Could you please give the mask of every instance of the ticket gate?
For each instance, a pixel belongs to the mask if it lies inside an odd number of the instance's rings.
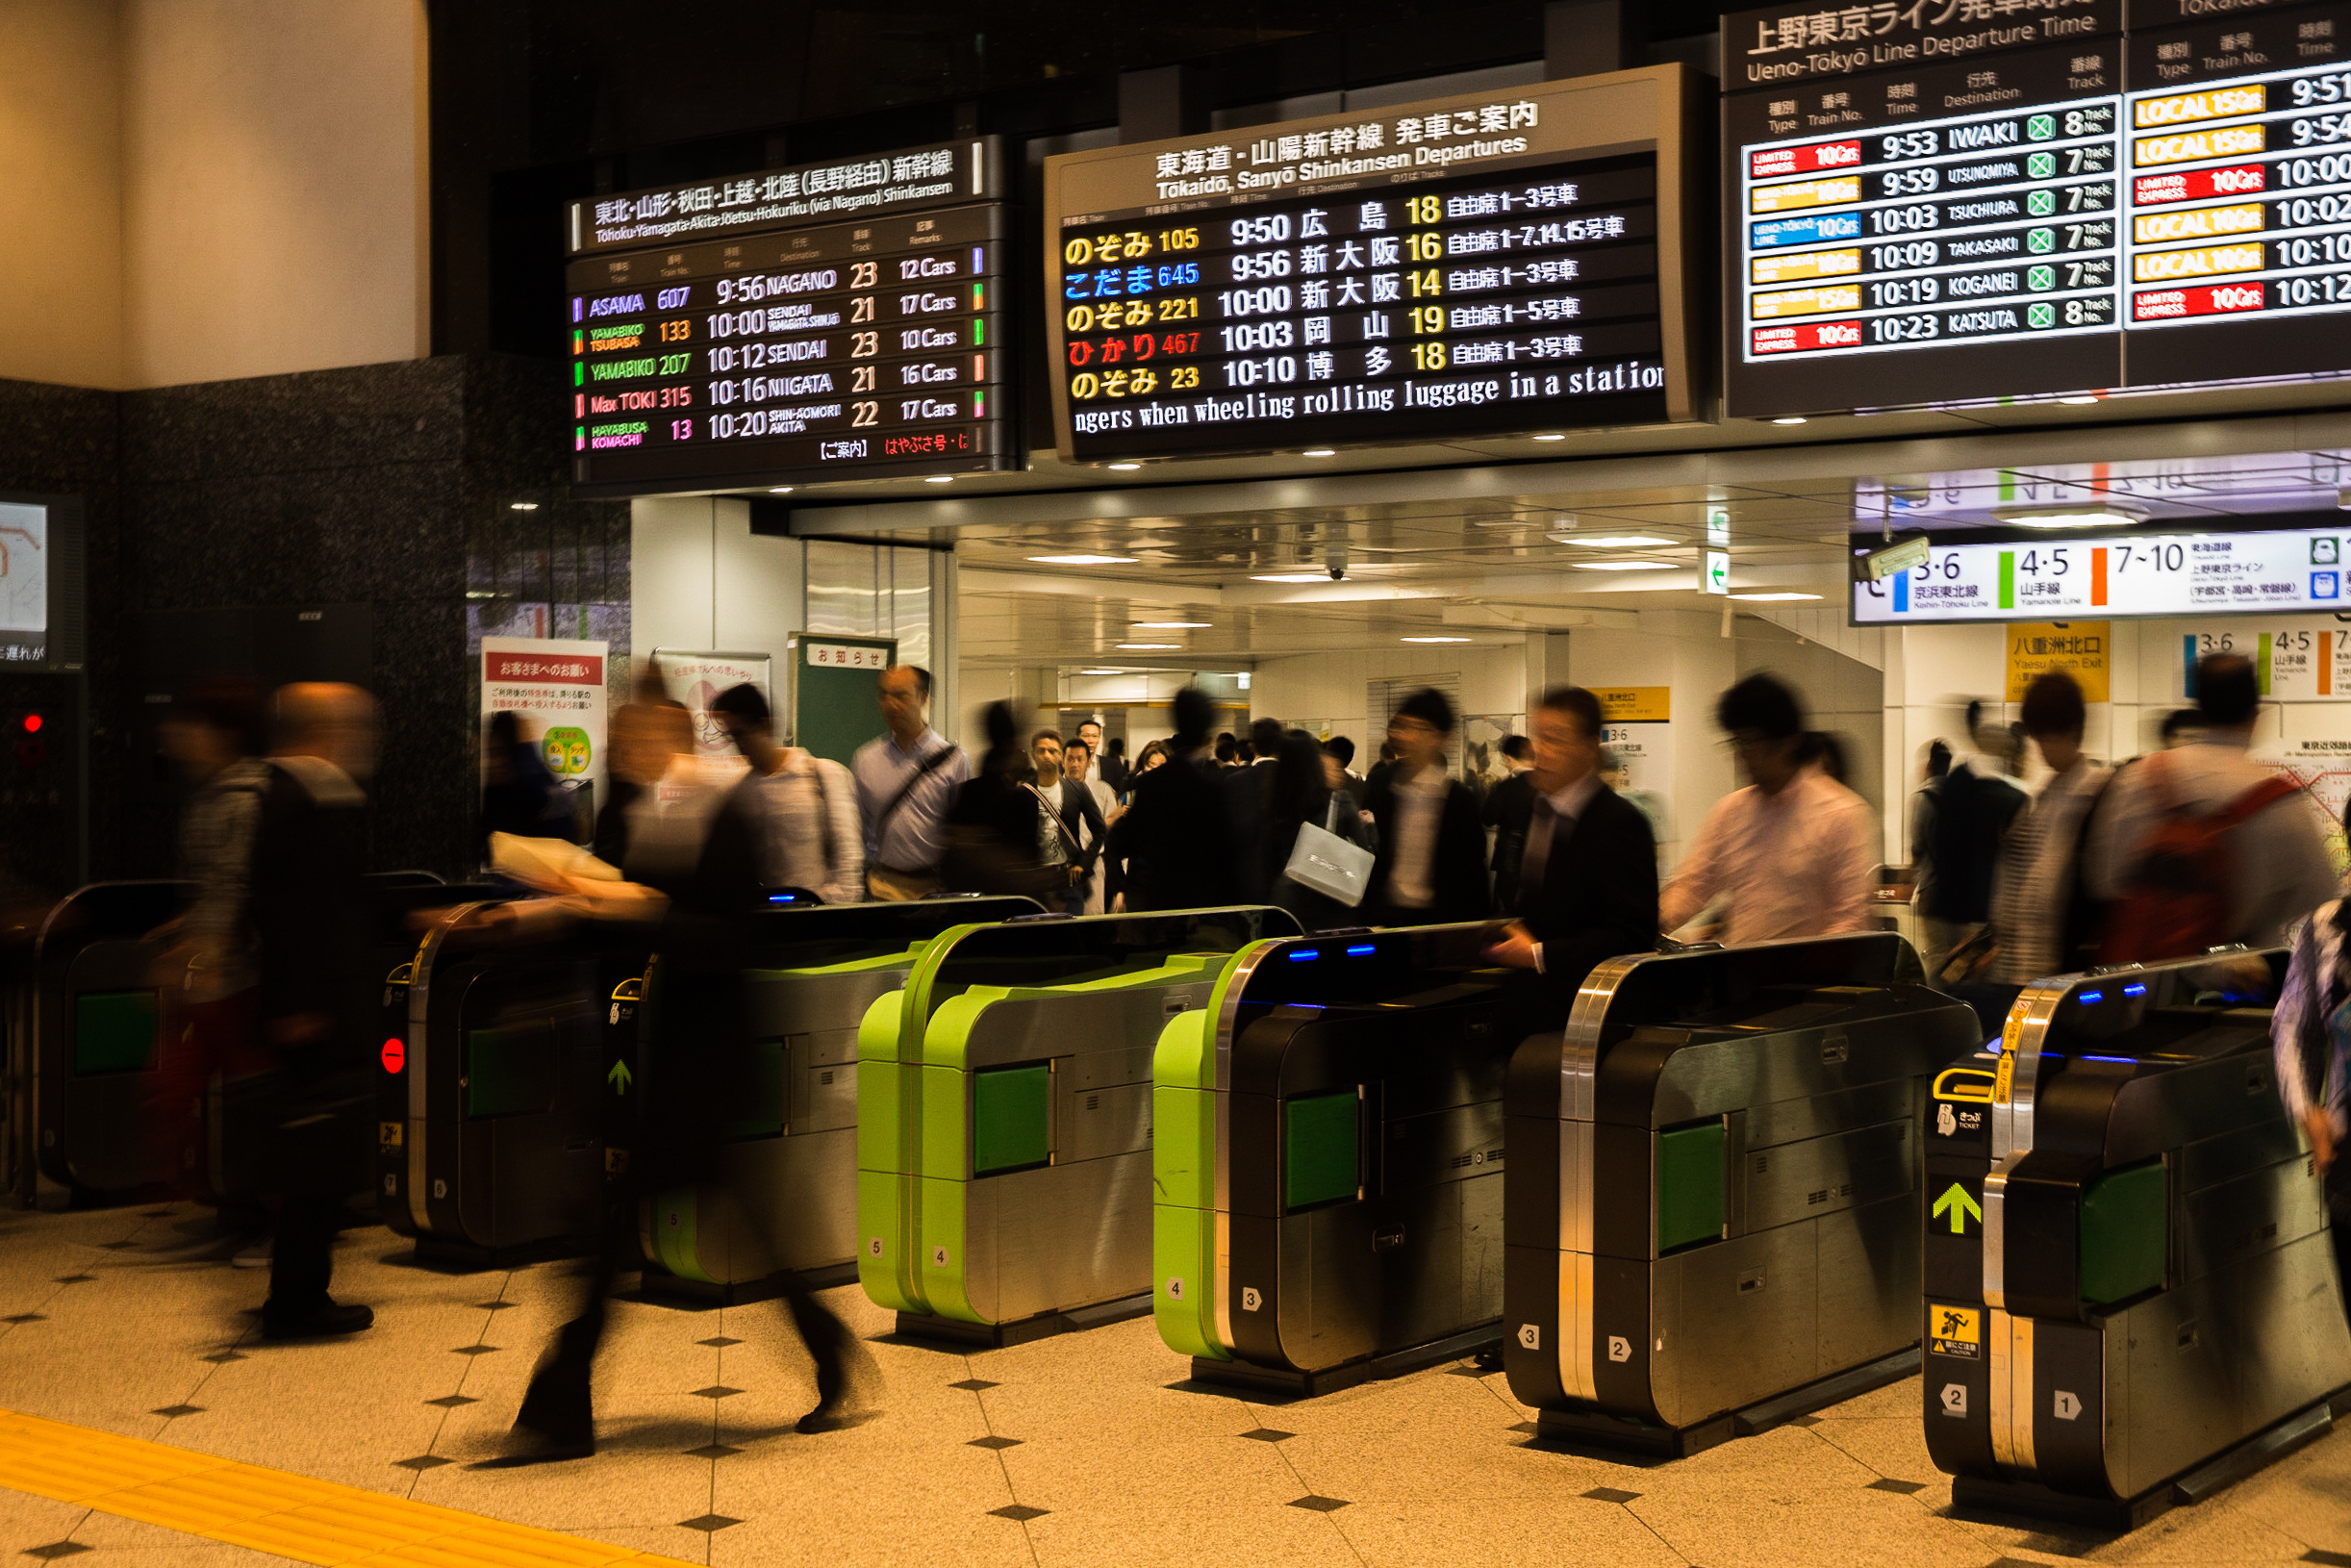
[[[1977,1018],[1965,1004],[1926,987],[1914,949],[1889,932],[1628,955],[1602,964],[1581,986],[1566,1030],[1527,1039],[1512,1056],[1509,1075],[1505,1371],[1515,1398],[1537,1409],[1540,1435],[1678,1457],[1911,1374],[1917,1366],[1922,1111],[1934,1072],[1980,1043]]]
[[[2207,957],[2116,967],[2037,982],[2010,1009],[2000,1040],[1941,1075],[1927,1148],[1925,1422],[1929,1452],[1952,1481],[1956,1506],[2131,1530],[2175,1503],[2194,1503],[2328,1428],[2351,1386],[2351,1350],[2320,1179],[2278,1096],[2268,1025],[2287,954],[2264,953],[2269,983],[2243,992]]]
[[[1205,1010],[1174,1020],[1163,1032],[1154,1061],[1154,1313],[1164,1342],[1190,1356],[1195,1378],[1270,1392],[1313,1395],[1475,1352],[1498,1338],[1503,1308],[1503,1095],[1509,1048],[1530,978],[1482,964],[1491,926],[1465,924],[1268,941],[1251,946],[1224,968]]]
[[[859,1029],[858,1267],[868,1296],[897,1312],[899,1331],[999,1347],[1148,1311],[1151,1272],[1151,1055],[1167,1020],[1203,1006],[1228,958],[1272,932],[1296,932],[1295,919],[1276,908],[1241,908],[1142,915],[1049,916],[948,932],[908,974],[903,991],[874,1002]]]
[[[799,1272],[818,1284],[847,1283],[856,1273],[857,1030],[870,1005],[899,988],[936,938],[954,927],[1041,913],[1028,898],[955,896],[921,901],[782,907],[751,918],[746,935],[746,1037],[715,1055],[708,1041],[670,1039],[663,1031],[659,996],[667,971],[657,953],[641,988],[625,986],[612,996],[610,1017],[619,1023],[644,992],[650,998],[629,1056],[636,1102],[662,1087],[659,1075],[691,1059],[700,1080],[691,1091],[711,1109],[710,1136],[723,1143],[717,1180],[670,1187],[643,1198],[637,1217],[647,1294],[740,1301],[781,1268]],[[616,1127],[607,1133],[614,1152],[624,1159],[636,1134]]]

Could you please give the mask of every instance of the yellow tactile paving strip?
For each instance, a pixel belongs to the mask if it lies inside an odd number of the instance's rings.
[[[679,1562],[628,1549],[92,1429],[0,1409],[0,1486],[328,1568],[656,1568]]]

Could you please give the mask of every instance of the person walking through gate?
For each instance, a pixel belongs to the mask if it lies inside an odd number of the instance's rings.
[[[865,867],[868,889],[874,899],[900,901],[930,897],[944,887],[939,869],[946,855],[946,822],[963,784],[972,777],[970,759],[929,726],[927,716],[933,682],[927,670],[916,666],[897,666],[882,671],[877,697],[887,732],[858,749],[851,757],[865,836]]]
[[[1397,756],[1392,769],[1371,780],[1365,803],[1378,826],[1378,857],[1367,905],[1382,925],[1429,924],[1480,920],[1491,912],[1492,897],[1485,866],[1485,840],[1477,800],[1468,788],[1446,772],[1446,746],[1456,726],[1454,706],[1442,693],[1429,687],[1408,696],[1389,722],[1388,740]]]

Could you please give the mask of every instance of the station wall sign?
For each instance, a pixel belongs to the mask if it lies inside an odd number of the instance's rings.
[[[1927,562],[1886,580],[1852,585],[1852,621],[1863,625],[2060,620],[2294,612],[2345,608],[2343,548],[2351,524],[2317,530],[2287,529],[2227,533],[2157,533],[2029,537],[1985,544],[1933,542]]]
[[[1046,160],[1046,300],[1056,446],[1062,458],[1085,462],[1403,443],[1695,419],[1692,184],[1694,78],[1681,66],[1664,66],[1059,156]]]

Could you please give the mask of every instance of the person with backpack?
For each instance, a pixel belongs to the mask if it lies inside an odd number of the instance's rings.
[[[2104,962],[2135,962],[2187,955],[2231,943],[2267,948],[2284,945],[2293,924],[2337,895],[2339,887],[2312,808],[2296,785],[2254,762],[2246,755],[2262,697],[2253,661],[2238,653],[2208,655],[2196,668],[2196,702],[2203,728],[2191,744],[2143,758],[2115,776],[2092,826],[2086,863],[2090,894],[2112,904],[2100,950]]]
[[[856,750],[851,763],[863,823],[867,888],[872,898],[899,902],[930,897],[944,887],[940,869],[946,853],[946,822],[962,787],[973,775],[969,758],[928,725],[927,711],[932,690],[931,673],[918,666],[897,666],[881,672],[877,696],[888,731]]]
[[[1916,886],[1926,971],[1931,982],[1939,976],[1956,950],[1975,938],[1988,922],[1994,874],[2003,841],[2027,800],[2026,793],[2008,777],[1998,751],[2006,749],[2007,733],[1983,723],[1983,701],[1969,702],[1965,725],[1980,753],[1957,755],[1947,771],[1921,791],[1913,819],[1912,859],[1920,866]]]

